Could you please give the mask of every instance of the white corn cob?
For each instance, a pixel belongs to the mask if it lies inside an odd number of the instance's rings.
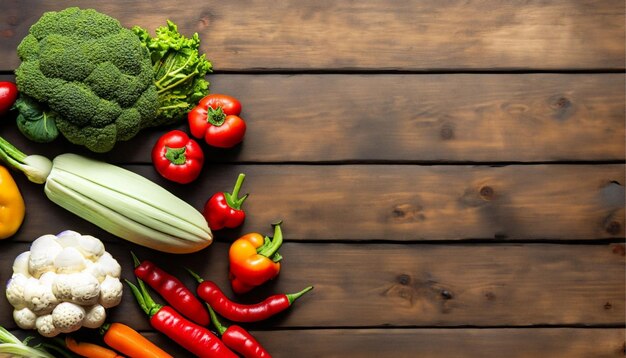
[[[117,166],[73,154],[63,154],[56,157],[53,161],[52,169],[46,180],[45,193],[50,200],[73,213],[97,225],[103,229],[117,236],[137,244],[168,253],[189,253],[199,251],[212,243],[212,234],[204,217],[193,207],[158,185],[139,175]]]

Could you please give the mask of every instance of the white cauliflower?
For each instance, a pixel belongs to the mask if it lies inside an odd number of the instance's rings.
[[[13,307],[13,317],[19,327],[25,329],[36,329],[42,336],[53,337],[61,333],[70,333],[83,327],[98,328],[103,324],[106,317],[106,309],[118,305],[121,301],[123,286],[120,280],[121,268],[118,262],[106,251],[102,242],[94,237],[67,230],[57,235],[44,235],[33,241],[29,250],[17,256],[13,264],[13,274],[7,285],[6,298]]]

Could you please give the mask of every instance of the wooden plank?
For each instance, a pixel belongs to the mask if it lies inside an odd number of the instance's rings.
[[[544,357],[557,358],[593,358],[624,357],[624,329],[554,329],[369,329],[365,330],[353,329],[345,329],[277,331],[252,331],[254,335],[274,357],[317,357],[338,358],[349,357],[376,358],[380,357],[435,358],[447,357],[464,358],[499,358],[503,357],[516,358]],[[185,352],[175,347],[161,335],[147,334],[149,338],[168,348],[168,352],[177,356],[184,356]]]
[[[251,194],[243,206],[249,215],[241,229],[216,232],[219,238],[231,238],[243,232],[269,229],[271,223],[283,219],[286,239],[291,241],[308,240],[346,240],[350,241],[373,240],[407,241],[481,239],[512,240],[586,240],[624,237],[624,165],[518,165],[502,167],[470,166],[352,165],[212,165],[205,167],[200,179],[190,185],[179,185],[162,179],[150,165],[127,167],[164,186],[199,210],[213,193],[231,190],[238,173],[247,173],[243,191]],[[27,204],[27,218],[14,241],[28,241],[42,234],[64,230],[69,222],[80,230],[101,233],[95,226],[74,216],[47,200],[41,186],[26,181],[25,177],[14,173]]]
[[[95,8],[119,19],[126,26],[139,25],[153,30],[170,19],[177,23],[182,33],[198,32],[203,40],[202,49],[214,63],[216,69],[225,70],[377,69],[400,70],[465,69],[624,69],[624,2],[615,0],[603,1],[588,0],[572,2],[566,0],[501,2],[493,0],[461,1],[418,0],[389,3],[385,1],[351,2],[318,1],[309,3],[293,0],[274,3],[265,1],[189,2],[183,7],[174,2],[134,1],[132,7],[120,0],[103,2],[83,1],[80,6]],[[18,62],[14,49],[43,11],[58,10],[78,4],[69,0],[50,2],[7,0],[0,3],[0,10],[5,20],[0,27],[2,65],[4,70],[15,68]]]
[[[281,162],[390,161],[417,162],[520,162],[625,160],[625,77],[620,74],[462,75],[296,75],[218,75],[210,76],[213,91],[232,94],[240,98],[244,106],[242,116],[248,122],[248,131],[244,143],[232,150],[216,150],[203,145],[209,161]],[[131,141],[121,143],[104,158],[117,162],[150,162],[150,149],[166,128],[143,132]],[[0,133],[18,145],[49,153],[78,150],[59,139],[51,152],[49,145],[33,145],[12,126],[3,129]],[[187,123],[178,128],[188,131]]]
[[[279,252],[284,256],[281,273],[276,280],[237,300],[241,302],[254,302],[274,293],[296,292],[309,285],[314,285],[315,289],[297,301],[289,311],[256,325],[244,325],[250,329],[301,328],[351,328],[432,327],[474,326],[485,327],[551,325],[582,325],[623,326],[625,312],[624,245],[560,245],[548,244],[502,245],[338,244],[285,243]],[[192,287],[196,287],[182,266],[192,268],[204,277],[215,281],[230,297],[234,297],[227,280],[229,242],[219,242],[199,253],[188,255],[168,255],[120,242],[107,244],[107,250],[121,262],[124,278],[133,278],[130,249],[141,258],[153,260]],[[122,304],[109,312],[111,320],[130,324],[138,329],[149,330],[148,320],[127,289]],[[0,282],[5,282],[10,276],[11,262],[17,254],[27,249],[27,243],[10,243],[0,254]],[[0,309],[0,325],[14,329],[9,306]]]

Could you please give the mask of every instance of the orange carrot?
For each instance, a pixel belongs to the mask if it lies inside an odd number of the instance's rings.
[[[100,346],[95,344],[84,342],[78,342],[72,338],[68,336],[65,340],[66,347],[71,351],[81,356],[89,358],[125,358],[119,355],[114,351]]]
[[[162,350],[139,333],[130,327],[120,323],[111,323],[113,324],[103,326],[102,330],[104,333],[104,341],[112,348],[127,355],[132,358],[173,358],[171,355]]]

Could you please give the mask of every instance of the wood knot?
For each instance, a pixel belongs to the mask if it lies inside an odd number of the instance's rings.
[[[425,220],[425,214],[421,213],[422,207],[416,206],[409,204],[398,204],[393,207],[391,213],[392,218],[397,221],[406,222],[422,221]]]
[[[440,135],[441,139],[446,140],[450,140],[454,138],[454,129],[452,125],[448,123],[444,124],[443,124],[440,130]]]
[[[562,95],[557,95],[551,97],[548,101],[550,108],[554,111],[553,115],[555,119],[560,120],[565,120],[569,118],[575,111],[575,107],[570,99]]]
[[[411,282],[411,278],[409,275],[405,274],[400,274],[397,278],[398,283],[402,285],[409,285]]]
[[[608,234],[613,235],[618,235],[621,231],[621,225],[619,222],[615,221],[612,221],[608,223],[605,229]]]
[[[12,29],[5,29],[1,31],[0,32],[0,36],[6,38],[10,38],[15,36],[15,31]]]
[[[626,256],[626,245],[622,244],[617,244],[613,246],[612,251],[615,254],[622,256]]]
[[[482,186],[484,187],[480,188],[479,193],[482,199],[489,201],[493,199],[495,194],[493,188],[489,186]]]
[[[399,298],[407,302],[412,307],[414,303],[416,298],[417,293],[415,289],[412,284],[412,279],[410,275],[405,274],[401,274],[396,277],[396,283],[393,283],[390,287],[383,292],[383,296]]]
[[[448,300],[453,299],[454,296],[453,295],[450,291],[446,290],[442,290],[441,292],[441,296],[444,300]]]
[[[494,301],[496,299],[496,295],[492,292],[490,291],[485,293],[485,298],[490,301]]]
[[[605,311],[606,310],[608,310],[612,309],[612,304],[610,302],[606,302],[604,306]]]
[[[558,109],[562,109],[567,108],[571,106],[571,102],[568,98],[561,96],[560,95],[553,103],[553,108]]]

